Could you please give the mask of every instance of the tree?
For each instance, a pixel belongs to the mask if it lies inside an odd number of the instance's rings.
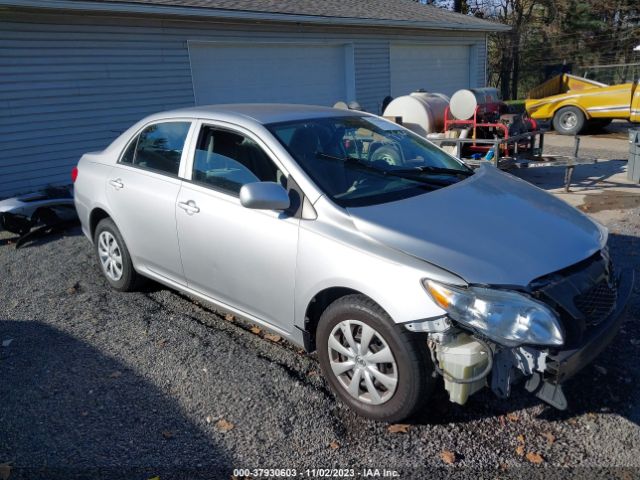
[[[633,70],[633,66],[613,69],[592,68],[598,64],[626,64],[640,62],[640,54],[633,54],[633,46],[640,44],[640,0],[477,0],[437,1],[433,4],[502,23],[511,26],[511,31],[490,36],[488,56],[489,84],[499,87],[504,99],[515,99],[545,79],[545,74],[549,67],[565,64],[567,68],[574,67],[574,73],[600,77],[601,82],[615,83],[640,76],[640,66]]]

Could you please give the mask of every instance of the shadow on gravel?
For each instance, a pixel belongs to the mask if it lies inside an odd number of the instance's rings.
[[[141,480],[158,476],[162,478],[229,478],[231,460],[200,428],[185,417],[178,404],[146,379],[124,365],[74,337],[37,321],[0,321],[0,406],[0,463],[10,463],[13,467],[9,479],[30,478],[54,479],[99,478]]]
[[[636,284],[624,314],[626,318],[618,334],[607,348],[590,364],[563,386],[570,407],[565,411],[560,411],[548,406],[525,391],[522,386],[514,385],[510,399],[500,400],[486,388],[471,397],[464,407],[449,402],[441,380],[437,386],[432,400],[423,414],[413,420],[418,424],[438,424],[461,423],[499,416],[534,406],[541,406],[542,410],[536,417],[550,421],[565,421],[581,415],[595,413],[608,413],[617,415],[640,425],[640,347],[640,254],[640,237],[625,235],[611,234],[609,238],[609,249],[617,268],[633,268],[636,274]]]

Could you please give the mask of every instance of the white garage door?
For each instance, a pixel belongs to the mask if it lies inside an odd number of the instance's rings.
[[[354,60],[348,56],[348,45],[258,44],[190,43],[189,48],[196,104],[202,105],[220,103],[259,102],[301,103],[331,106],[337,101],[346,100],[354,88],[348,85],[347,72],[347,62]]]
[[[460,88],[470,88],[470,46],[407,44],[392,44],[390,50],[391,90],[391,96],[396,97],[408,94],[421,88],[427,91],[451,95]]]

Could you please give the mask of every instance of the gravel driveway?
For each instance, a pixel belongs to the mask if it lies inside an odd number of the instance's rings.
[[[90,244],[78,230],[15,250],[7,233],[0,236],[0,480],[7,478],[230,478],[234,468],[295,468],[308,479],[306,468],[355,468],[356,478],[365,478],[365,468],[395,470],[403,478],[425,478],[429,475],[484,478],[524,478],[538,474],[547,478],[640,478],[640,324],[640,289],[636,287],[622,332],[604,355],[565,386],[571,409],[558,413],[517,387],[510,401],[497,400],[488,390],[471,397],[466,407],[452,405],[440,389],[423,415],[406,426],[393,427],[359,418],[334,399],[320,375],[317,360],[255,328],[225,317],[179,293],[153,283],[144,292],[124,294],[110,290],[100,274]],[[627,220],[612,225],[611,246],[614,260],[640,272],[640,209],[629,210]]]

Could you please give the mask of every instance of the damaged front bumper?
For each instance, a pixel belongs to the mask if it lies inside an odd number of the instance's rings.
[[[618,275],[610,285],[614,294],[609,298],[610,308],[605,315],[590,318],[587,324],[583,315],[579,334],[575,335],[564,350],[555,350],[545,347],[523,346],[510,348],[492,342],[491,349],[492,369],[486,379],[471,385],[466,389],[469,395],[478,390],[487,382],[495,394],[503,399],[509,397],[512,385],[524,381],[527,390],[554,407],[563,410],[567,408],[567,402],[561,385],[594,360],[614,339],[624,319],[623,313],[633,289],[634,271],[625,270]],[[601,259],[596,259],[578,272],[555,277],[540,290],[550,302],[556,301],[555,307],[566,315],[576,315],[575,302],[585,287],[594,288],[602,282],[613,278],[607,254]],[[456,333],[447,325],[440,325],[438,329],[430,331],[430,345],[435,366],[444,366],[447,345],[455,342],[458,335],[468,336],[463,332]],[[451,377],[445,374],[445,388],[449,391],[451,400],[457,403],[465,403],[468,395],[454,397]],[[470,370],[471,374],[484,366],[480,364]]]
[[[615,305],[607,316],[585,334],[580,344],[570,349],[552,352],[526,347],[500,350],[496,352],[491,386],[495,393],[502,397],[508,396],[511,384],[519,378],[527,378],[525,388],[547,403],[561,410],[567,409],[567,402],[562,389],[562,384],[594,360],[614,339],[624,319],[622,315],[633,289],[634,279],[634,270],[625,270],[616,278],[617,294]]]

